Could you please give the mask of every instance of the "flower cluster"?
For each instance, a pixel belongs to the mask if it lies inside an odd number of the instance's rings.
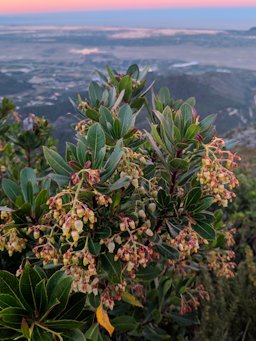
[[[219,205],[225,207],[228,205],[228,201],[232,201],[235,195],[231,190],[239,185],[238,181],[234,173],[234,170],[237,166],[237,162],[241,158],[229,151],[223,150],[225,145],[223,140],[215,137],[209,145],[205,145],[206,153],[202,160],[202,166],[200,170],[197,174],[198,179],[203,187],[205,194],[214,197],[214,201]]]
[[[70,275],[74,278],[72,285],[73,290],[90,294],[91,293],[97,296],[98,292],[99,277],[98,279],[97,275],[95,257],[90,253],[86,247],[80,251],[72,251],[70,248],[63,256],[63,261],[64,267],[63,267],[68,275]]]
[[[24,238],[20,237],[20,236],[16,228],[4,229],[2,230],[1,225],[0,227],[1,231],[0,232],[0,251],[2,251],[6,250],[11,258],[14,252],[19,252],[21,253],[26,247],[27,240]]]
[[[82,120],[80,121],[76,124],[75,129],[78,133],[83,134],[88,130],[91,124],[89,124],[91,123],[87,121],[89,120]]]
[[[212,250],[214,251],[209,252],[208,259],[208,267],[209,269],[214,271],[218,277],[220,277],[233,278],[235,274],[234,275],[234,270],[236,267],[236,263],[233,261],[235,257],[235,255],[234,251],[229,250],[225,251],[218,251]]]
[[[180,315],[185,315],[191,313],[195,310],[199,310],[198,309],[200,305],[199,301],[197,296],[190,295],[187,299],[183,294],[181,297],[181,301],[180,312],[179,310]]]
[[[199,236],[190,226],[188,226],[179,232],[179,233],[174,239],[170,239],[169,241],[171,245],[175,247],[179,250],[180,256],[179,261],[186,259],[189,256],[199,251],[201,245],[205,244],[209,244],[207,240],[200,237]]]
[[[152,261],[158,254],[155,253],[153,249],[153,244],[145,245],[142,244],[136,241],[136,236],[132,236],[134,237],[132,239],[127,241],[125,245],[121,246],[118,250],[116,255],[115,256],[115,260],[121,259],[123,262],[127,264],[125,268],[128,274],[133,278],[135,278],[135,272],[138,268],[140,266],[144,268],[147,266],[148,262]]]
[[[0,251],[2,251],[6,250],[11,258],[14,252],[19,252],[21,253],[26,247],[27,240],[21,236],[20,232],[19,231],[16,227],[12,226],[13,221],[12,218],[12,213],[8,211],[3,210],[2,212],[1,210],[0,220],[1,224],[0,225]]]
[[[120,161],[118,166],[118,170],[120,173],[121,178],[127,176],[131,177],[131,182],[134,187],[137,188],[139,187],[139,180],[143,175],[143,171],[142,166],[146,164],[147,161],[143,154],[138,153],[129,148],[125,148],[124,153],[124,155]]]
[[[59,250],[55,248],[55,247],[51,242],[47,241],[45,243],[45,238],[40,238],[39,242],[33,249],[33,251],[35,255],[38,259],[42,259],[43,261],[44,266],[52,262],[56,267],[59,263],[60,256],[59,251]]]
[[[195,310],[199,310],[198,309],[200,305],[199,299],[209,301],[210,299],[209,293],[205,289],[204,285],[200,284],[193,290],[189,290],[186,295],[181,295],[181,303],[180,312],[179,310],[180,315],[183,315],[191,313]]]
[[[110,284],[104,289],[101,295],[101,301],[103,305],[111,310],[114,308],[115,301],[120,301],[122,297],[122,295],[125,291],[127,285],[126,281],[122,281],[122,282],[116,285]]]
[[[93,211],[85,204],[77,200],[77,201],[66,213],[66,209],[63,206],[63,202],[61,197],[58,194],[57,196],[50,198],[48,202],[51,210],[48,215],[54,219],[57,223],[62,232],[63,237],[64,237],[71,242],[73,242],[74,246],[77,246],[80,236],[83,232],[85,227],[90,229],[94,229],[94,225],[97,220]]]

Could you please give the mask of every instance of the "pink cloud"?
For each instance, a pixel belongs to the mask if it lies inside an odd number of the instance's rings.
[[[202,0],[146,0],[130,1],[126,0],[122,1],[118,0],[93,0],[95,1],[87,0],[7,0],[9,1],[1,0],[0,3],[0,13],[14,13],[37,12],[65,11],[88,10],[98,10],[134,8],[148,8],[181,7],[207,7],[211,6],[216,7],[222,7],[229,6],[233,7],[238,6],[256,6],[255,0],[208,0],[207,3]]]

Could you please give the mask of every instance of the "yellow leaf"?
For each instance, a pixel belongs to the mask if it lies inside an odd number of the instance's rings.
[[[124,292],[122,295],[122,297],[123,301],[128,303],[134,306],[141,307],[143,307],[142,303],[134,296],[131,294],[127,292]]]
[[[109,319],[107,311],[104,310],[102,304],[97,308],[96,313],[97,322],[106,330],[107,330],[110,335],[111,337],[114,331],[114,327],[111,324]]]

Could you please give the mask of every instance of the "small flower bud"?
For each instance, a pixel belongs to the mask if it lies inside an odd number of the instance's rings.
[[[108,251],[111,253],[113,253],[115,249],[115,243],[114,242],[110,242],[109,244],[108,242],[107,248],[108,246]]]
[[[150,203],[148,206],[149,209],[153,214],[156,210],[156,204],[154,203]]]
[[[142,210],[139,210],[138,214],[140,218],[141,218],[145,219],[146,217],[145,211],[141,209]]]
[[[80,220],[76,220],[74,224],[75,227],[78,232],[81,233],[83,229],[83,222]]]

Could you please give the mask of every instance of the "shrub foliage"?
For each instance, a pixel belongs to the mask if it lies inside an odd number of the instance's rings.
[[[208,300],[208,294],[197,276],[203,266],[215,271],[218,276],[233,277],[234,266],[231,233],[223,229],[219,207],[226,207],[234,197],[233,188],[239,184],[233,172],[239,158],[227,149],[224,140],[216,136],[214,124],[215,116],[211,115],[201,120],[195,108],[194,97],[184,101],[172,99],[168,89],[163,88],[155,95],[152,84],[145,89],[147,69],[141,70],[134,64],[124,74],[119,74],[107,67],[108,77],[100,73],[101,83],[93,82],[89,85],[88,100],[79,99],[73,104],[80,119],[76,126],[77,144],[67,143],[65,158],[48,146],[44,146],[44,156],[51,169],[43,179],[30,167],[21,170],[19,180],[3,179],[2,188],[9,202],[8,207],[1,207],[0,244],[2,253],[12,257],[20,254],[18,274],[21,274],[19,292],[5,293],[11,297],[9,305],[1,304],[0,323],[4,329],[8,328],[7,319],[14,323],[12,333],[22,334],[24,339],[35,340],[34,333],[41,333],[41,340],[107,340],[112,336],[124,340],[168,340],[178,331],[183,334],[185,327],[199,323],[195,312],[199,306],[199,298]],[[73,322],[63,321],[70,302],[78,301],[86,298],[82,307],[87,318],[78,322],[78,316],[69,315]],[[147,110],[150,123],[150,132],[136,129],[136,118],[142,110]],[[25,319],[20,316],[5,317],[6,309],[24,311]],[[59,292],[61,285],[51,279],[59,275],[68,286],[63,285],[63,293]],[[1,278],[11,278],[18,286],[18,280],[7,272],[1,272]],[[65,331],[74,328],[80,328],[75,338]],[[45,310],[37,310],[37,297],[36,290]],[[48,276],[54,273],[47,283],[42,267]],[[57,291],[61,297],[46,297]],[[24,265],[26,258],[33,265]],[[15,295],[22,306],[17,305]],[[74,293],[69,298],[69,289]]]

